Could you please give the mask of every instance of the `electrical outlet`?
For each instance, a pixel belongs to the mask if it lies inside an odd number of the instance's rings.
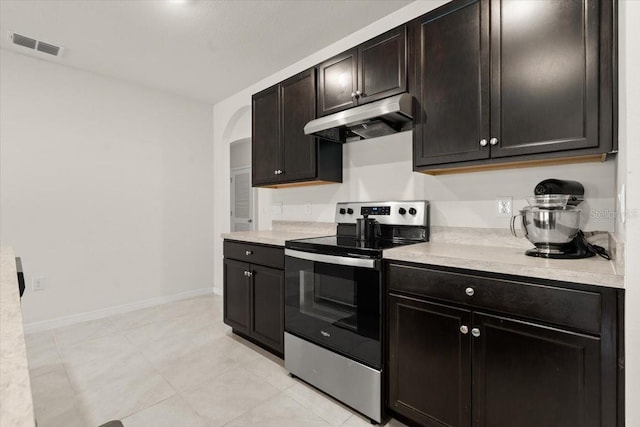
[[[32,279],[32,290],[35,291],[40,291],[45,289],[44,277],[35,277],[33,278]]]
[[[497,198],[497,217],[512,217],[512,197],[506,196]]]

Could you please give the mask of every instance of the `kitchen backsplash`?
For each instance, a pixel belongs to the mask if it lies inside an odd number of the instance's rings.
[[[537,167],[434,176],[412,172],[411,150],[412,146],[411,131],[398,134],[344,145],[344,179],[342,184],[272,190],[261,190],[272,200],[259,212],[273,220],[316,221],[333,222],[336,202],[355,200],[361,201],[426,199],[431,201],[431,224],[435,226],[486,228],[509,228],[509,219],[497,217],[497,198],[504,196],[512,197],[515,211],[527,205],[526,197],[532,195],[534,186],[543,179],[550,178],[577,180],[585,186],[585,201],[582,205],[582,228],[586,230],[613,231],[615,214],[614,192],[615,166],[614,161],[556,166]]]

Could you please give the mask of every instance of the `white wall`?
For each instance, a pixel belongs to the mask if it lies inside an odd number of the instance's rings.
[[[272,205],[282,204],[282,215],[272,215],[272,219],[301,220],[309,217],[305,210],[305,204],[312,203],[312,220],[334,221],[335,202],[352,200],[367,201],[398,199],[425,199],[431,201],[431,225],[445,226],[508,228],[509,218],[497,218],[497,197],[511,196],[517,209],[527,205],[526,197],[532,195],[535,184],[546,178],[570,179],[579,181],[585,186],[586,200],[583,204],[582,227],[587,230],[614,231],[614,216],[615,162],[540,167],[433,176],[412,172],[412,138],[411,131],[391,136],[345,144],[343,148],[343,184],[312,187],[271,190]]]
[[[0,67],[0,240],[3,245],[11,245],[22,258],[28,283],[33,276],[45,276],[46,290],[27,293],[23,299],[23,314],[26,323],[46,320],[206,288],[212,288],[213,268],[213,163],[211,106],[7,51],[1,50]]]
[[[640,39],[640,2],[633,0],[620,1],[619,25],[619,49],[620,63],[619,82],[620,150],[623,155],[619,160],[618,181],[619,189],[624,183],[626,190],[625,223],[620,226],[618,230],[626,241],[625,274],[625,309],[626,409],[626,426],[640,426],[640,408],[638,404],[640,393],[640,262],[640,187],[640,51],[637,44]],[[618,206],[619,212],[623,208]]]

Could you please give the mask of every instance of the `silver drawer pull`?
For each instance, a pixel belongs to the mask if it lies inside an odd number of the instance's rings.
[[[467,287],[465,290],[466,295],[471,296],[473,296],[475,292],[473,288],[471,287]]]
[[[461,327],[460,325],[460,332],[463,334],[467,334],[468,332],[468,327],[466,325],[462,325]]]
[[[473,328],[471,331],[472,335],[477,338],[478,337],[480,336],[480,330],[477,328]]]
[[[245,250],[245,255],[248,256],[252,254],[253,254],[253,252],[249,250],[247,250],[246,252]]]

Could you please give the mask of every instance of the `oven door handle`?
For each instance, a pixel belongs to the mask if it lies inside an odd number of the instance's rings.
[[[305,252],[289,249],[285,249],[285,256],[306,260],[326,263],[331,264],[341,265],[364,268],[376,269],[376,259],[367,259],[346,257],[313,253]]]

